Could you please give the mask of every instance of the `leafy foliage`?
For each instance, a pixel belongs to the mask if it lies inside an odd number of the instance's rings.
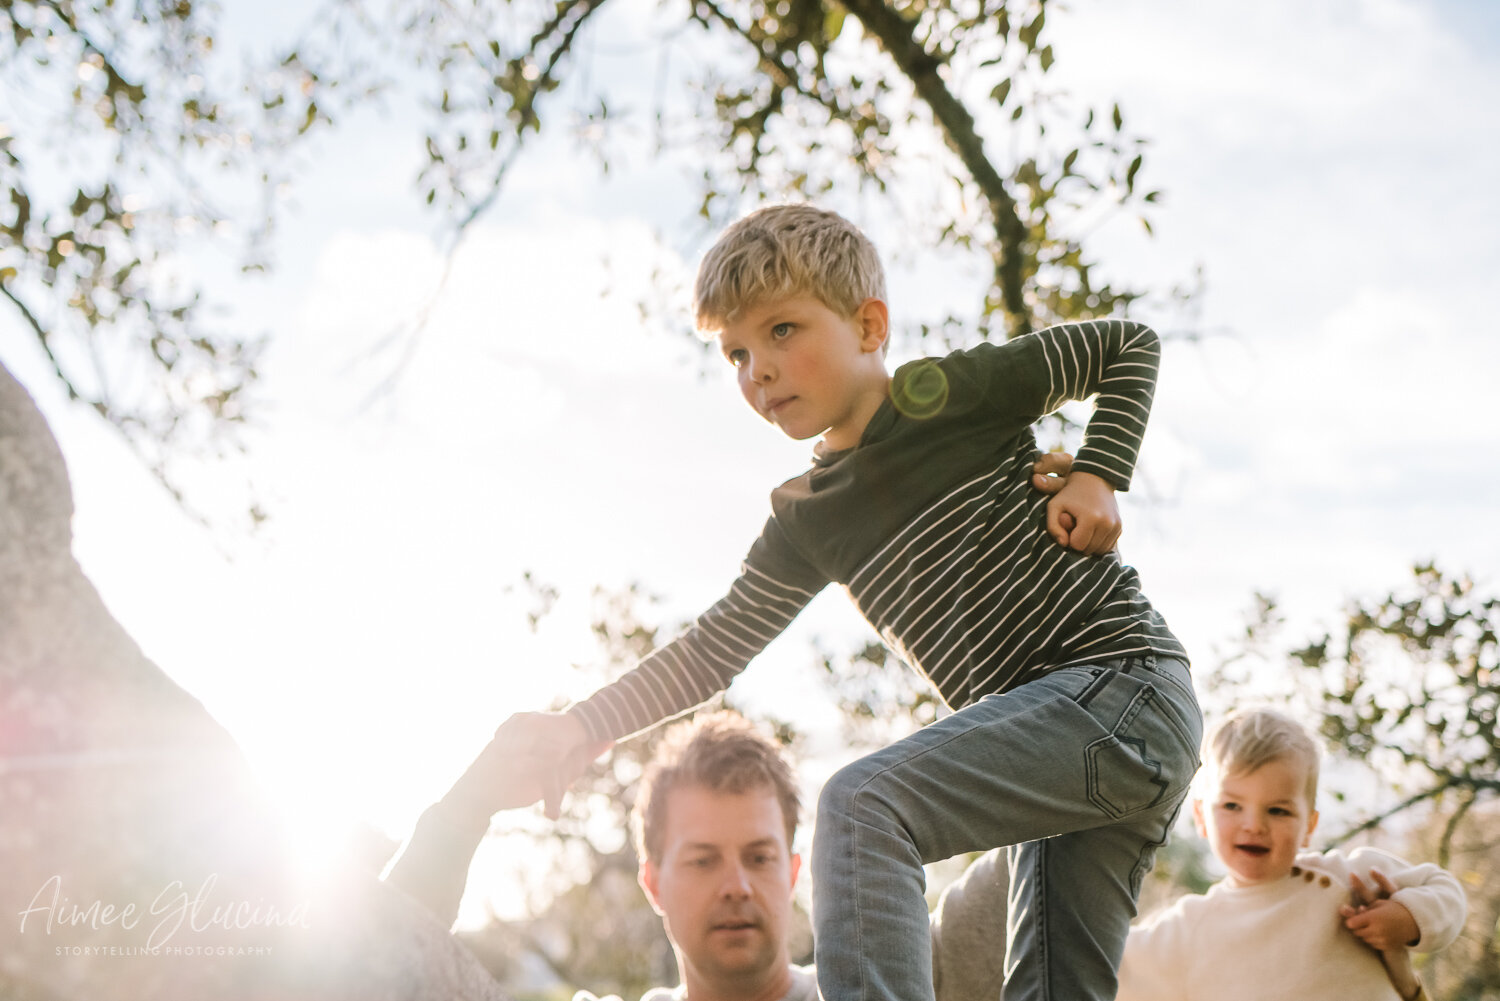
[[[1500,737],[1496,730],[1500,707],[1500,597],[1484,595],[1472,579],[1423,564],[1414,568],[1412,582],[1381,599],[1352,602],[1338,626],[1285,654],[1295,695],[1339,755],[1369,765],[1407,795],[1354,827],[1336,840],[1342,841],[1428,801],[1441,800],[1452,805],[1451,824],[1455,825],[1476,803],[1500,791]],[[1244,639],[1247,649],[1264,649],[1282,624],[1274,599],[1261,595]],[[1218,700],[1236,701],[1250,688],[1250,675],[1235,669],[1241,658],[1236,654],[1210,675],[1209,686]]]
[[[946,317],[920,327],[922,336],[1011,336],[1059,320],[1112,314],[1140,295],[1104,282],[1082,244],[1085,234],[1113,209],[1126,204],[1141,212],[1160,195],[1140,186],[1145,141],[1128,133],[1120,107],[1078,108],[1046,81],[1056,59],[1046,31],[1048,0],[851,0],[684,0],[661,5],[651,53],[638,60],[658,72],[661,97],[648,118],[612,102],[604,84],[591,84],[585,32],[610,5],[604,0],[466,6],[393,0],[367,23],[377,31],[398,23],[416,63],[434,72],[426,91],[431,117],[421,184],[428,202],[443,207],[465,226],[491,204],[524,143],[545,131],[566,128],[608,168],[630,138],[650,129],[655,156],[686,151],[701,168],[702,215],[716,227],[760,199],[865,191],[878,198],[873,212],[895,216],[921,246],[984,255],[994,275],[974,317]]]
[[[702,215],[715,228],[753,201],[784,197],[869,197],[862,215],[889,220],[906,244],[987,260],[992,275],[971,316],[930,317],[914,330],[945,345],[1125,310],[1140,292],[1105,282],[1083,243],[1088,232],[1121,205],[1142,213],[1159,194],[1141,187],[1144,140],[1129,134],[1120,107],[1078,108],[1048,82],[1056,57],[1047,31],[1048,0],[667,0],[653,16],[649,49],[638,54],[640,71],[659,75],[655,108],[622,108],[590,74],[598,53],[589,36],[625,0],[513,0],[501,3],[455,3],[450,0],[332,0],[314,14],[297,46],[237,71],[216,43],[216,8],[187,0],[20,0],[0,7],[0,178],[10,195],[0,210],[0,293],[39,345],[67,392],[118,428],[165,484],[173,454],[222,452],[251,414],[262,339],[234,331],[202,293],[188,260],[217,245],[249,272],[270,267],[270,240],[299,145],[375,95],[399,93],[422,107],[426,158],[417,187],[456,238],[495,201],[527,141],[545,132],[570,134],[607,172],[633,139],[649,134],[653,157],[675,156],[700,172]]]
[[[212,8],[184,0],[84,3],[67,0],[19,0],[0,5],[0,182],[9,195],[0,212],[0,296],[34,337],[68,394],[117,427],[157,477],[173,488],[168,462],[175,453],[215,452],[236,443],[228,433],[247,419],[262,340],[227,329],[196,289],[182,260],[210,242],[230,247],[246,269],[264,268],[272,205],[284,176],[277,166],[284,151],[328,118],[312,96],[323,82],[294,52],[241,85],[226,81],[214,48]]]

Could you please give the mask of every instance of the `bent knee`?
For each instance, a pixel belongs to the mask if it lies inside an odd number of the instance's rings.
[[[878,788],[881,769],[866,757],[847,764],[835,772],[826,782],[820,792],[817,811],[819,819],[834,816],[851,816],[861,809],[882,809],[884,798],[879,795]]]

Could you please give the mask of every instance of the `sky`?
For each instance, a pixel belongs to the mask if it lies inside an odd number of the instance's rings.
[[[588,628],[591,588],[638,582],[661,597],[663,618],[687,618],[723,593],[766,515],[769,488],[805,469],[811,444],[784,440],[743,406],[730,378],[678,335],[641,324],[632,295],[658,266],[690,273],[691,264],[653,238],[692,231],[696,202],[681,163],[631,160],[604,176],[565,145],[540,143],[468,237],[435,301],[444,256],[412,181],[423,157],[418,138],[399,116],[363,115],[317,149],[280,236],[277,275],[252,289],[226,288],[245,318],[274,334],[264,369],[265,411],[245,464],[189,470],[189,485],[206,504],[231,503],[248,472],[273,516],[253,540],[207,531],[186,518],[105,427],[61,398],[14,318],[0,315],[0,357],[35,395],[65,450],[76,498],[75,554],[107,604],[150,656],[226,725],[313,844],[326,845],[363,820],[399,839],[508,714],[587,694],[591,677],[570,667],[599,662]],[[1122,104],[1131,128],[1150,139],[1145,179],[1166,192],[1150,236],[1126,219],[1096,232],[1095,253],[1121,279],[1166,288],[1203,269],[1206,284],[1192,315],[1163,322],[1169,336],[1191,326],[1214,337],[1169,342],[1135,492],[1124,497],[1123,554],[1199,663],[1229,644],[1257,590],[1279,596],[1297,633],[1334,620],[1346,601],[1401,587],[1413,562],[1433,559],[1495,591],[1500,568],[1500,442],[1490,402],[1500,363],[1490,298],[1500,265],[1500,17],[1488,2],[1365,0],[1208,5],[1187,0],[1077,0],[1049,15],[1059,80],[1082,101]],[[735,686],[739,699],[832,733],[804,641],[815,632],[862,640],[865,629],[840,595],[829,592]],[[893,315],[927,314],[931,297],[949,294],[887,238]],[[297,30],[297,7],[226,1],[226,32],[257,44]],[[394,362],[372,350],[386,330],[433,302],[422,339],[391,392],[370,397]],[[527,570],[562,591],[556,612],[533,634],[520,581]],[[625,4],[610,32],[639,30],[645,6]],[[628,61],[629,44],[597,50]]]

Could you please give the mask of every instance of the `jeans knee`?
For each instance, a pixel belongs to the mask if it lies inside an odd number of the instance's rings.
[[[820,826],[825,819],[850,818],[862,810],[879,809],[880,797],[871,795],[871,785],[878,772],[867,763],[867,759],[859,759],[839,769],[826,781],[819,795],[817,814]]]

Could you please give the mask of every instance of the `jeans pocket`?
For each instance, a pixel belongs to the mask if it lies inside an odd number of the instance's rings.
[[[1156,807],[1175,808],[1197,764],[1192,741],[1154,686],[1124,675],[1115,675],[1110,681],[1111,699],[1105,700],[1121,710],[1113,716],[1111,732],[1087,745],[1084,749],[1088,796],[1095,806],[1114,820]]]

